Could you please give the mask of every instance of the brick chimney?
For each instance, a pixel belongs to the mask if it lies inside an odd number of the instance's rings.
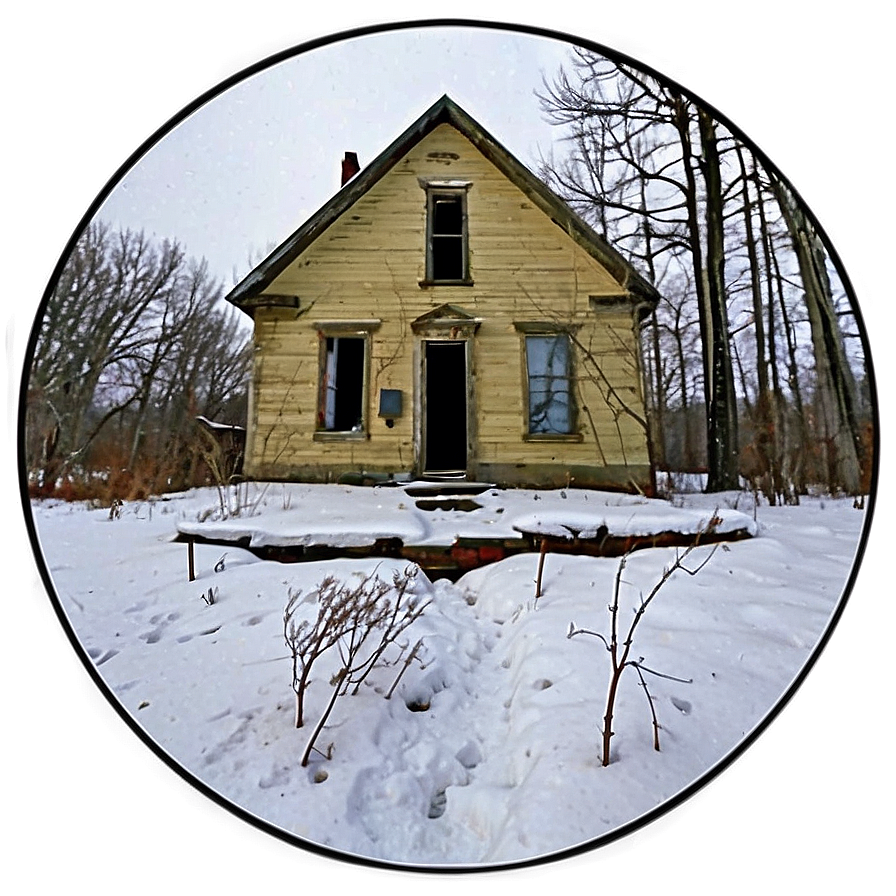
[[[341,186],[344,186],[360,169],[358,158],[356,153],[347,151],[342,162]]]

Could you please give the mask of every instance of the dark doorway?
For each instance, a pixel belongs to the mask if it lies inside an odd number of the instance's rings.
[[[433,341],[425,343],[425,371],[424,472],[448,472],[465,473],[467,464],[467,399],[466,344],[462,341]]]

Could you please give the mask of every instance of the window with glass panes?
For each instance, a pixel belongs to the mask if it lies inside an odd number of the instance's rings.
[[[570,338],[564,333],[529,335],[525,336],[526,364],[528,387],[528,434],[533,435],[570,434],[573,430],[573,413]]]

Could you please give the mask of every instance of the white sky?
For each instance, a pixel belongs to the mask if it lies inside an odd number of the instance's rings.
[[[500,29],[433,27],[401,30],[358,37],[305,52],[254,75],[215,97],[179,124],[134,165],[99,210],[99,216],[112,223],[179,240],[190,254],[208,259],[211,272],[229,287],[249,270],[248,260],[283,240],[339,189],[340,161],[347,150],[356,151],[363,168],[445,92],[454,99],[524,163],[532,167],[558,134],[542,117],[534,91],[542,86],[542,73],[551,78],[568,55],[568,43]]]

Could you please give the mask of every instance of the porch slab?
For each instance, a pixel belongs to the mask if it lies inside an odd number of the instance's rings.
[[[177,523],[178,540],[244,547],[262,558],[291,563],[350,557],[393,557],[417,563],[432,577],[456,577],[469,570],[521,553],[539,551],[615,556],[643,547],[687,545],[700,533],[703,542],[749,538],[758,533],[754,520],[730,508],[682,509],[660,500],[583,490],[525,490],[493,488],[486,483],[463,483],[476,488],[476,501],[446,497],[426,487],[435,484],[415,482],[403,487],[366,487],[309,484],[272,487],[240,514],[229,516],[211,513]],[[425,509],[418,507],[413,495],[431,496]]]

